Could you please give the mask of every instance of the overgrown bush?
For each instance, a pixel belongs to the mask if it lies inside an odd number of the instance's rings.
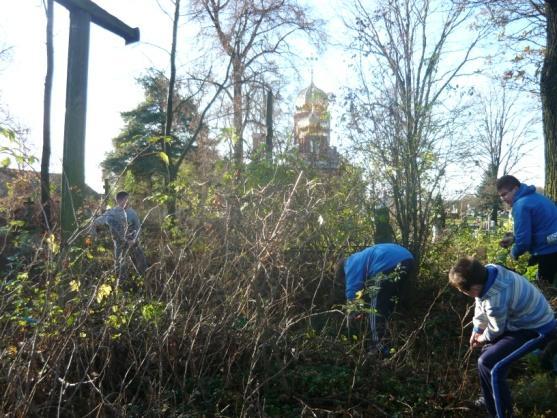
[[[463,296],[446,288],[446,270],[455,257],[483,245],[494,249],[496,237],[474,238],[465,229],[453,231],[444,243],[435,246],[425,257],[413,304],[398,312],[392,324],[394,355],[385,361],[366,351],[367,324],[347,327],[342,305],[344,299],[342,286],[334,282],[332,273],[340,245],[372,243],[364,240],[373,234],[373,221],[366,211],[365,187],[350,187],[351,171],[326,179],[293,171],[276,183],[269,167],[258,167],[258,176],[235,188],[229,183],[207,185],[205,197],[188,200],[188,219],[174,223],[153,224],[144,230],[143,241],[151,265],[146,276],[120,284],[115,276],[109,241],[63,248],[53,234],[43,238],[26,235],[25,228],[13,230],[6,264],[1,267],[0,320],[0,411],[7,416],[243,416],[356,416],[460,416],[475,417],[479,413],[470,402],[479,394],[473,356],[467,349],[471,303]],[[522,409],[532,410],[521,393],[516,397]],[[539,384],[554,387],[553,376]]]

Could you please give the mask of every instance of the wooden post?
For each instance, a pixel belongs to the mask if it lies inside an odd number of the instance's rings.
[[[77,222],[76,213],[81,206],[85,181],[84,176],[87,88],[90,23],[92,22],[124,38],[127,44],[139,41],[139,29],[130,27],[89,0],[54,0],[69,10],[70,14],[70,29],[68,55],[65,126],[64,137],[61,216],[62,238],[64,243],[77,228]]]
[[[87,92],[87,86],[90,22],[90,15],[83,10],[75,9],[70,12],[70,23],[67,76],[63,161],[61,217],[62,234],[65,241],[77,228],[76,211],[81,205],[83,198],[83,190],[85,182],[84,175],[84,163]]]

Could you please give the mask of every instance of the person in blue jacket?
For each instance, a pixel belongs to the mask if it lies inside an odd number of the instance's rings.
[[[387,323],[394,310],[396,300],[400,297],[401,289],[407,279],[415,273],[416,265],[413,255],[405,248],[396,244],[376,244],[339,261],[336,270],[336,276],[338,280],[345,284],[345,293],[347,301],[353,301],[358,298],[362,298],[365,288],[370,289],[369,293],[371,338],[373,346],[383,355],[389,355],[389,348],[386,343],[385,338]]]
[[[557,207],[554,202],[537,192],[534,186],[529,186],[519,182],[514,176],[506,175],[497,180],[496,185],[497,191],[502,200],[511,206],[514,223],[514,233],[505,237],[500,244],[506,248],[512,245],[511,256],[516,259],[525,252],[529,252],[532,257],[529,264],[538,264],[538,279],[556,284],[557,276],[557,241],[553,243],[550,237],[557,232]]]

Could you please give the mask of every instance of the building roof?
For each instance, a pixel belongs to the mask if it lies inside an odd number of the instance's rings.
[[[299,93],[297,98],[295,104],[297,110],[305,109],[309,110],[316,105],[321,107],[325,109],[328,107],[329,101],[328,95],[322,90],[316,87],[312,81],[308,87],[304,89]]]
[[[35,171],[6,168],[0,168],[0,197],[6,196],[8,191],[8,184],[17,179],[25,178],[29,179],[33,188],[36,187],[39,191],[40,183],[40,173]],[[49,177],[50,181],[54,186],[55,193],[59,193],[62,181],[62,175],[59,173],[49,173]],[[101,195],[86,184],[84,186],[84,194],[89,197],[98,197]]]

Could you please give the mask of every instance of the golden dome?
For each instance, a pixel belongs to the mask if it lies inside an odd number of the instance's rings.
[[[301,91],[298,96],[295,105],[297,110],[306,109],[308,110],[313,108],[313,106],[319,106],[325,109],[328,107],[329,101],[327,93],[320,89],[315,86],[312,81],[310,85],[306,88]]]

